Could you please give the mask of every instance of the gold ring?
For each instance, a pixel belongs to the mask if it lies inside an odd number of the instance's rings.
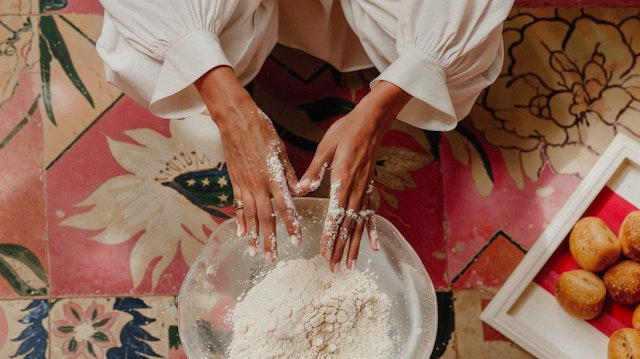
[[[243,207],[243,202],[240,200],[234,198],[232,204],[233,207],[235,211],[242,209]]]

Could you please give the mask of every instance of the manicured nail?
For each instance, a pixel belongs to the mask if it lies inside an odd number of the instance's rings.
[[[354,270],[356,266],[357,262],[357,259],[349,259],[347,262],[347,268],[351,270]]]
[[[339,273],[340,271],[340,262],[336,263],[334,263],[331,269],[332,272],[335,273]]]
[[[375,251],[379,250],[380,248],[379,240],[378,239],[378,235],[376,231],[371,231],[369,232],[370,240],[372,245],[372,249]]]
[[[290,236],[290,241],[292,245],[298,246],[301,242],[301,240],[299,236],[295,234]]]
[[[275,262],[272,252],[269,251],[265,253],[265,258],[266,262],[271,264]]]
[[[311,185],[311,180],[308,178],[304,178],[298,182],[297,187],[301,192],[305,192],[309,190],[309,186]]]

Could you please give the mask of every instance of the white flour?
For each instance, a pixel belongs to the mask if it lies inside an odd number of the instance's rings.
[[[392,341],[389,335],[389,316],[390,302],[386,294],[380,292],[375,283],[367,273],[356,270],[342,271],[334,274],[330,272],[325,259],[318,255],[310,260],[302,259],[281,262],[237,304],[231,319],[234,333],[228,358],[233,359],[294,358],[298,359],[333,358],[389,358],[392,353]]]

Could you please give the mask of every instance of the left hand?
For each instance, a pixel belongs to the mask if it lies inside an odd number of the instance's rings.
[[[373,250],[379,250],[377,238],[372,221],[373,212],[370,208],[372,185],[372,178],[383,136],[388,130],[402,108],[412,97],[395,85],[381,80],[360,102],[351,112],[335,122],[327,131],[320,142],[315,155],[298,185],[302,194],[315,190],[322,179],[325,169],[330,169],[331,189],[329,207],[323,230],[320,246],[320,254],[329,260],[330,269],[334,272],[338,272],[345,249],[348,248],[346,264],[347,268],[354,269],[356,264],[363,232],[368,228],[370,245]]]

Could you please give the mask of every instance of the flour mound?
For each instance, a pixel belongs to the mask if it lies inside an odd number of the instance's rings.
[[[233,326],[233,339],[230,345],[228,359],[237,359],[297,358],[301,359],[332,358],[390,358],[393,349],[389,331],[390,319],[389,315],[390,303],[387,295],[380,292],[376,284],[367,273],[356,270],[344,270],[338,273],[331,273],[324,258],[317,256],[311,259],[299,259],[281,262],[260,282],[246,293],[245,297],[237,304],[231,318]]]

